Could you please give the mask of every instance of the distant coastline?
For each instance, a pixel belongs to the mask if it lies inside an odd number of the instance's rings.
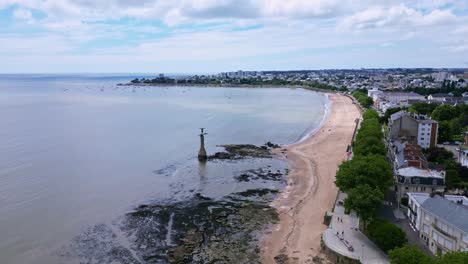
[[[329,93],[340,93],[340,91],[320,88],[304,85],[292,85],[290,84],[284,85],[264,84],[266,85],[240,84],[230,84],[232,83],[224,84],[204,84],[182,83],[166,83],[168,84],[160,83],[120,83],[116,86],[125,86],[148,87],[213,87],[236,88],[279,88],[300,89],[304,89],[318,92]]]

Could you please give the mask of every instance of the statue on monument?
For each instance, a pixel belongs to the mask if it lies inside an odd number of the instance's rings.
[[[207,159],[207,155],[204,144],[204,136],[208,134],[203,132],[205,128],[200,128],[201,131],[200,136],[200,147],[199,151],[198,156],[199,161],[206,161]]]

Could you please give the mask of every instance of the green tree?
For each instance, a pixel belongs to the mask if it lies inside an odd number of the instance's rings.
[[[406,245],[402,247],[394,249],[389,252],[390,262],[392,264],[430,264],[434,263],[434,262],[430,257],[426,255],[420,250],[415,246]]]
[[[439,264],[464,264],[468,263],[468,252],[449,252],[439,257],[438,256],[436,263]]]
[[[354,210],[361,219],[365,226],[369,219],[375,217],[377,209],[378,209],[382,206],[384,197],[383,193],[379,189],[370,187],[370,186],[366,184],[364,185],[360,185],[350,190],[347,197],[344,202],[344,206],[346,211]]]
[[[447,121],[457,116],[457,112],[454,106],[443,104],[445,105],[440,105],[436,107],[433,111],[431,115],[432,118],[438,121]]]
[[[378,120],[379,118],[379,114],[374,110],[369,109],[364,112],[363,117],[365,119],[371,119],[373,118]]]
[[[436,104],[431,104],[420,102],[412,104],[409,108],[409,111],[416,114],[431,115],[431,114],[437,106]]]
[[[391,223],[387,221],[378,219],[374,219],[374,220],[370,222],[367,228],[368,233],[371,240],[376,243],[376,245],[384,251],[387,252],[391,250],[402,246],[407,243],[406,235],[402,229]]]
[[[463,183],[461,179],[457,170],[453,169],[448,169],[446,170],[446,174],[445,181],[447,186],[452,187],[462,187]]]
[[[436,147],[432,147],[424,151],[425,152],[424,154],[428,161],[434,163],[440,164],[444,164],[447,160],[453,160],[454,156],[452,152],[443,148]]]
[[[336,184],[340,189],[345,192],[362,185],[366,184],[373,188],[379,189],[382,193],[385,192],[388,187],[392,185],[392,178],[393,172],[388,162],[386,161],[384,156],[378,155],[370,155],[368,156],[356,156],[351,160],[345,162],[340,165],[336,175]]]
[[[355,155],[369,155],[374,154],[385,155],[386,151],[385,145],[381,139],[380,138],[372,137],[368,137],[367,139],[363,138],[359,139],[361,140],[356,140],[354,144],[353,145],[353,151]]]
[[[450,122],[448,121],[441,121],[440,123],[439,121],[438,136],[438,142],[442,143],[447,141],[451,141],[451,137],[452,135],[450,129]]]
[[[368,97],[366,92],[355,90],[357,91],[353,91],[352,94],[359,102],[363,107],[368,108],[373,105],[373,101],[372,98]]]

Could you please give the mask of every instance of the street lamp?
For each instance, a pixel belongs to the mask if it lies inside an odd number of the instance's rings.
[[[364,248],[364,244],[361,244],[362,248],[361,246],[361,262],[362,264],[363,260],[364,254],[363,256]]]

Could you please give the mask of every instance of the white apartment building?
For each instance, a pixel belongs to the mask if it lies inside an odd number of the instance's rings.
[[[416,115],[402,110],[390,116],[389,123],[389,138],[394,140],[401,137],[405,137],[406,139],[411,140],[415,142],[420,146],[425,149],[431,147],[437,146],[438,129],[438,125],[437,121],[433,120],[426,116],[422,115]]]
[[[427,199],[421,204],[420,225],[420,237],[428,247],[432,253],[436,255],[440,254],[444,254],[451,251],[468,251],[468,206],[455,202],[450,201],[439,196],[436,195]]]
[[[421,217],[422,213],[421,212],[421,206],[426,200],[430,198],[430,194],[426,193],[420,193],[411,192],[407,193],[408,199],[408,208],[407,215],[410,223],[418,232],[420,231]],[[456,195],[444,195],[444,198],[450,201],[466,206],[468,206],[468,198],[464,196]]]
[[[434,78],[435,82],[442,82],[449,77],[449,76],[448,72],[439,72],[437,73],[433,73],[430,75]]]

